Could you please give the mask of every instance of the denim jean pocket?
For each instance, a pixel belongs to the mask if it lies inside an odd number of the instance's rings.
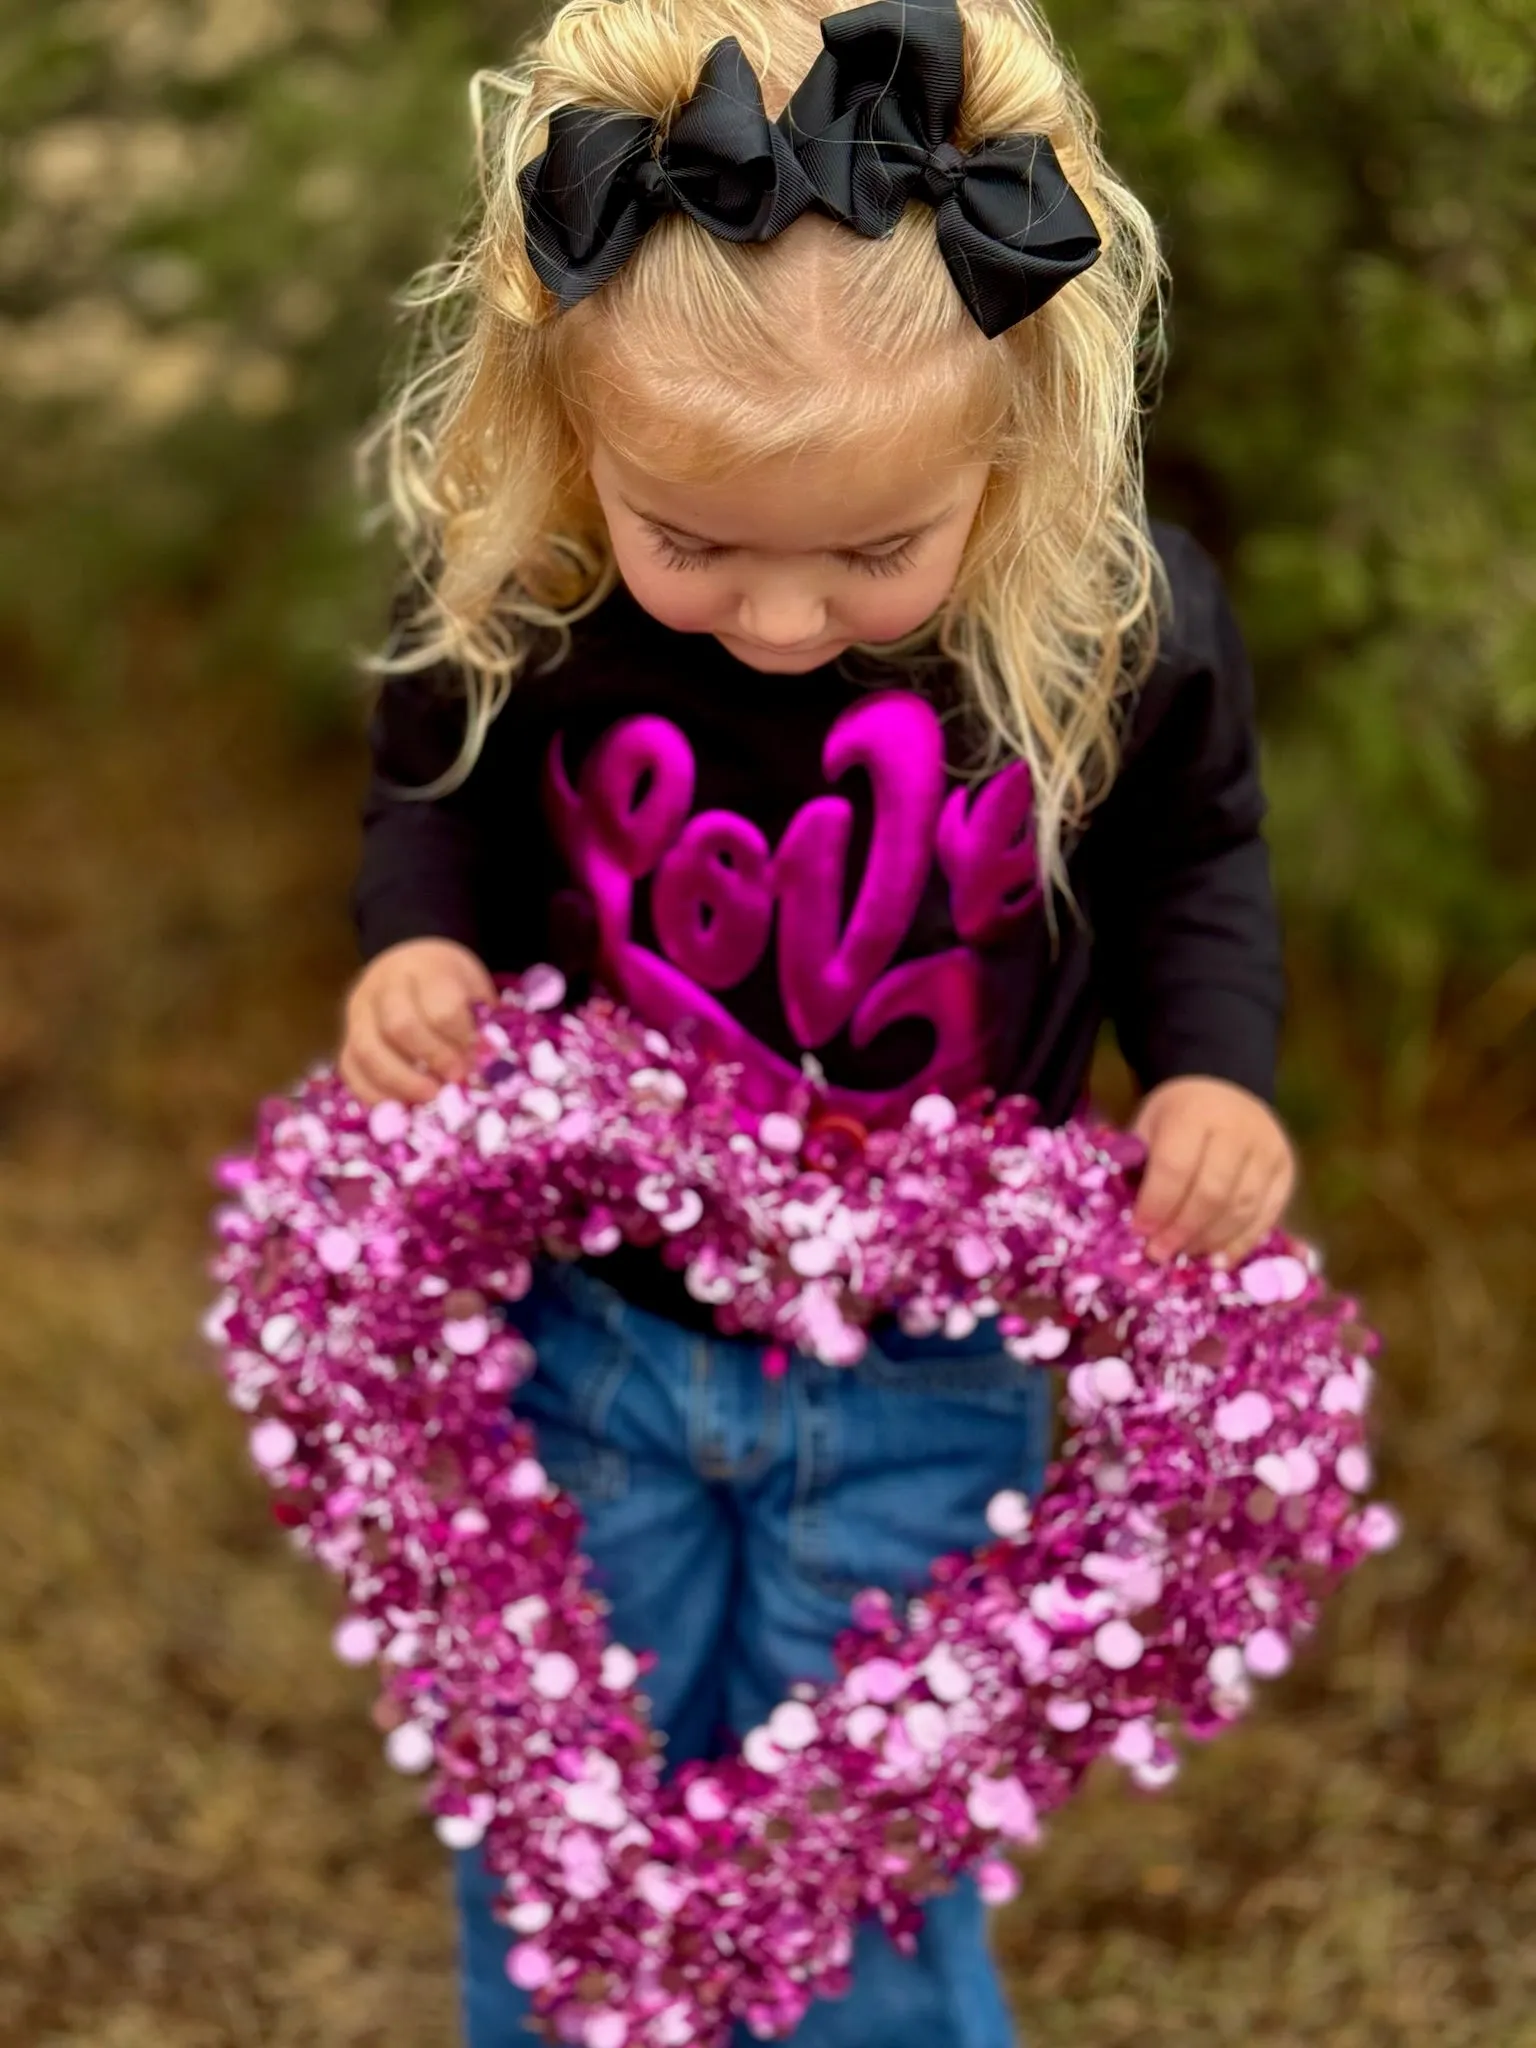
[[[540,1460],[555,1483],[578,1500],[612,1500],[624,1494],[629,1482],[628,1459],[612,1438],[609,1425],[613,1407],[633,1363],[631,1348],[617,1319],[602,1314],[600,1302],[564,1285],[562,1276],[539,1276],[527,1297],[504,1308],[508,1322],[531,1342],[537,1359],[534,1372],[512,1396],[513,1413],[534,1427]]]

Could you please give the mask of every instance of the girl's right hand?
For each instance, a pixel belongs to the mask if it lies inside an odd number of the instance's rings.
[[[345,1035],[337,1065],[342,1079],[366,1105],[387,1099],[416,1104],[431,1100],[447,1081],[464,1079],[476,1033],[471,1004],[495,999],[496,991],[486,967],[472,951],[452,940],[425,938],[401,942],[373,958],[354,982],[344,1004]]]

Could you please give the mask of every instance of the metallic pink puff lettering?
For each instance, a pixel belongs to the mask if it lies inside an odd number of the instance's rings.
[[[962,789],[952,792],[939,819],[936,854],[951,887],[951,905],[956,929],[962,938],[974,944],[988,944],[1022,916],[1040,897],[1031,774],[1023,762],[1012,763],[974,793]]]
[[[663,1030],[702,1030],[718,1056],[741,1064],[745,1099],[764,1107],[782,1099],[799,1070],[750,1033],[718,999],[758,968],[774,940],[784,1016],[796,1044],[813,1053],[845,1030],[856,1048],[905,1018],[929,1023],[934,1045],[921,1070],[896,1090],[832,1090],[832,1104],[871,1120],[898,1114],[924,1092],[964,1093],[986,1081],[988,1039],[975,946],[993,942],[1037,901],[1029,772],[1017,762],[976,792],[947,791],[942,728],[933,708],[909,692],[873,695],[841,716],[827,735],[821,765],[830,785],[861,769],[872,792],[872,826],[865,862],[844,920],[856,813],[848,798],[832,793],[811,799],[792,818],[775,850],[753,822],[723,809],[691,815],[697,773],[689,740],[671,721],[648,715],[616,724],[592,749],[573,788],[557,738],[547,762],[546,795],[552,826],[576,880],[589,895],[598,921],[600,974],[617,996]],[[948,883],[955,924],[964,945],[894,966],[937,858]],[[658,952],[634,940],[634,886],[647,876]]]
[[[706,988],[730,989],[748,976],[767,950],[773,916],[774,892],[773,866],[766,837],[751,822],[732,812],[712,811],[693,817],[658,865],[652,887],[651,918],[668,958]]]
[[[779,975],[786,1018],[796,1041],[810,1049],[825,1043],[847,1024],[910,928],[932,860],[945,783],[942,731],[932,710],[916,695],[885,693],[852,709],[835,723],[825,743],[822,766],[830,784],[861,767],[869,777],[873,798],[873,829],[865,870],[845,927],[838,931],[847,861],[855,820],[854,806],[842,796],[824,796],[807,803],[787,826],[774,863],[780,903],[778,941]]]

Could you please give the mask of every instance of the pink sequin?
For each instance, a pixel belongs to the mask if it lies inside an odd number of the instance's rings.
[[[316,1241],[316,1253],[320,1263],[329,1272],[341,1274],[355,1264],[360,1254],[361,1246],[355,1233],[343,1227],[335,1226],[322,1231]]]
[[[1125,1359],[1107,1358],[1096,1362],[1092,1369],[1096,1392],[1103,1402],[1113,1404],[1129,1401],[1135,1393],[1135,1377]]]
[[[387,1145],[404,1137],[410,1126],[410,1114],[405,1105],[397,1101],[385,1099],[376,1104],[371,1110],[368,1121],[370,1134],[380,1145]]]
[[[884,1709],[874,1704],[866,1704],[854,1708],[848,1717],[847,1726],[848,1739],[858,1749],[870,1749],[879,1741],[887,1726],[889,1718]]]
[[[973,1682],[970,1675],[947,1645],[940,1645],[930,1656],[922,1668],[922,1676],[935,1698],[943,1704],[953,1704],[968,1697],[973,1690]]]
[[[1308,1280],[1307,1269],[1301,1261],[1292,1256],[1282,1255],[1253,1260],[1239,1272],[1238,1281],[1250,1300],[1261,1305],[1271,1305],[1296,1300],[1305,1292]]]
[[[1092,1716],[1092,1707],[1085,1701],[1077,1700],[1051,1699],[1046,1704],[1044,1712],[1049,1725],[1062,1732],[1070,1733],[1079,1731],[1087,1725]]]
[[[380,1633],[376,1623],[364,1616],[349,1616],[339,1623],[332,1637],[334,1651],[340,1661],[351,1666],[363,1666],[373,1661],[379,1653]]]
[[[269,1472],[279,1470],[291,1462],[298,1447],[297,1439],[292,1429],[280,1420],[272,1419],[257,1424],[250,1434],[250,1449],[253,1460],[260,1469]]]
[[[1244,1656],[1247,1667],[1256,1677],[1273,1678],[1282,1674],[1289,1666],[1291,1659],[1290,1645],[1277,1630],[1268,1628],[1257,1631],[1244,1646]]]
[[[393,1767],[402,1773],[417,1774],[429,1768],[433,1760],[434,1746],[430,1731],[418,1723],[406,1722],[391,1731],[386,1739],[386,1754]]]
[[[730,1811],[729,1803],[719,1786],[708,1778],[696,1780],[688,1786],[684,1798],[686,1809],[696,1820],[707,1822],[720,1820]]]
[[[911,1674],[900,1662],[884,1657],[872,1659],[861,1667],[863,1697],[878,1704],[887,1705],[899,1698],[907,1689],[911,1681]]]
[[[522,1501],[536,1500],[542,1495],[548,1483],[547,1474],[543,1466],[534,1458],[521,1458],[512,1468],[506,1479],[506,1492],[511,1499]]]
[[[557,1701],[568,1698],[579,1683],[580,1672],[574,1661],[563,1652],[550,1652],[538,1657],[530,1679],[534,1690],[547,1699]]]
[[[622,1693],[632,1688],[639,1676],[639,1663],[633,1652],[622,1644],[608,1644],[603,1651],[601,1666],[601,1682],[607,1689]]]
[[[968,1279],[980,1279],[993,1270],[995,1259],[992,1247],[984,1237],[974,1234],[960,1237],[955,1246],[955,1260],[958,1270]]]
[[[803,1278],[814,1279],[823,1277],[833,1271],[839,1263],[840,1255],[838,1244],[829,1237],[816,1237],[795,1242],[789,1247],[788,1262],[793,1271]]]
[[[1373,1504],[1364,1511],[1360,1521],[1360,1540],[1369,1552],[1381,1552],[1395,1547],[1401,1538],[1401,1522],[1395,1511],[1385,1504]]]
[[[817,1740],[819,1730],[816,1717],[809,1707],[798,1701],[787,1701],[775,1709],[767,1724],[769,1734],[773,1742],[782,1750],[793,1752],[805,1749]]]
[[[986,1514],[987,1524],[994,1534],[1002,1538],[1016,1540],[1024,1535],[1029,1526],[1031,1517],[1028,1500],[1022,1493],[1005,1491],[994,1496],[989,1503]]]
[[[1139,1663],[1145,1651],[1144,1640],[1138,1630],[1127,1621],[1114,1620],[1106,1623],[1097,1630],[1094,1637],[1095,1652],[1100,1662],[1115,1671],[1129,1670]]]
[[[953,1103],[942,1095],[928,1095],[919,1099],[910,1110],[910,1122],[929,1136],[940,1136],[953,1129],[958,1120],[958,1111]]]
[[[1365,1387],[1352,1373],[1340,1373],[1329,1378],[1322,1389],[1320,1405],[1324,1413],[1329,1415],[1362,1414],[1367,1406],[1367,1393]]]
[[[1340,1453],[1336,1463],[1336,1473],[1340,1483],[1350,1491],[1356,1493],[1364,1492],[1372,1482],[1372,1462],[1367,1452],[1359,1446],[1348,1446]]]
[[[549,1982],[554,1970],[553,1963],[546,1950],[534,1944],[525,1942],[515,1945],[509,1952],[506,1965],[507,1974],[514,1985],[523,1990],[531,1992],[539,1989]]]
[[[1144,1765],[1152,1761],[1156,1751],[1156,1737],[1152,1724],[1144,1719],[1124,1723],[1117,1733],[1110,1751],[1116,1761],[1128,1766]]]
[[[520,986],[522,1004],[531,1012],[540,1013],[558,1009],[566,995],[565,979],[556,968],[538,965],[523,976]]]
[[[1214,1418],[1214,1428],[1217,1435],[1229,1443],[1244,1443],[1262,1435],[1273,1426],[1274,1411],[1271,1403],[1261,1392],[1249,1389],[1218,1405]]]

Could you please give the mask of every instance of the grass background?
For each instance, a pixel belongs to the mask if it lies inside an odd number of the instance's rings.
[[[329,1589],[285,1552],[197,1340],[212,1156],[245,1138],[253,1102],[329,1047],[352,954],[343,914],[362,764],[348,653],[377,627],[385,559],[358,539],[346,451],[383,372],[389,290],[435,247],[465,188],[464,72],[511,45],[523,10],[471,0],[65,0],[0,18],[0,1300],[0,2039],[11,2048],[435,2048],[452,2040],[450,1930],[439,1850],[379,1755],[366,1680],[331,1663]],[[1176,266],[1175,368],[1154,441],[1154,493],[1223,559],[1257,653],[1296,991],[1285,1104],[1307,1152],[1306,1219],[1387,1334],[1381,1461],[1409,1540],[1345,1591],[1306,1662],[1158,1802],[1104,1784],[1056,1825],[1001,1933],[1022,2022],[1036,2048],[1239,2044],[1536,2048],[1536,1643],[1529,1580],[1536,1526],[1536,890],[1531,822],[1536,659],[1536,120],[1536,25],[1527,0],[1060,0],[1054,11],[1104,108],[1110,144],[1164,219]]]

